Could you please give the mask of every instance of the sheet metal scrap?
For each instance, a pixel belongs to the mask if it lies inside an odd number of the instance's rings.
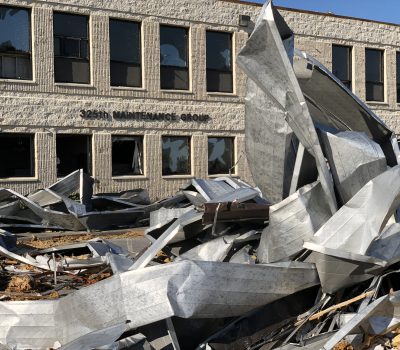
[[[150,212],[164,207],[185,206],[191,204],[183,194],[179,193],[175,196],[158,202],[150,203],[147,191],[142,189],[126,191],[119,193],[110,193],[93,195],[93,179],[81,170],[77,170],[49,187],[25,196],[9,189],[0,188],[0,226],[16,230],[21,228],[68,230],[77,231],[86,230],[90,231],[105,230],[127,227],[136,227],[142,225],[149,218]]]
[[[258,259],[264,263],[268,263],[281,260],[293,256],[302,250],[304,241],[310,239],[318,230],[331,216],[330,210],[323,198],[322,184],[318,181],[303,187],[296,192],[279,203],[270,207],[270,217],[269,224],[263,231],[258,251]]]
[[[209,202],[204,204],[204,213],[202,218],[203,224],[212,224],[215,220],[218,222],[227,222],[250,221],[255,221],[259,220],[261,222],[268,221],[269,217],[269,204],[248,203],[228,202],[221,202],[217,203]]]
[[[326,200],[333,214],[337,209],[337,205],[333,187],[332,177],[329,171],[323,154],[315,127],[299,84],[296,77],[283,41],[288,39],[294,35],[279,14],[273,9],[272,4],[268,3],[263,6],[255,27],[244,48],[240,51],[237,61],[240,66],[248,76],[265,94],[266,98],[280,110],[280,117],[284,116],[288,124],[306,150],[314,156]],[[254,162],[249,163],[250,168],[265,169],[264,160],[260,158],[256,159],[258,155],[253,158]],[[258,128],[268,126],[265,124],[257,124]],[[246,123],[252,123],[251,118],[246,118]],[[265,117],[274,112],[272,108]],[[295,44],[290,38],[290,47]],[[268,188],[260,187],[264,193]],[[247,138],[245,142],[254,142]],[[279,18],[277,24],[274,18]]]

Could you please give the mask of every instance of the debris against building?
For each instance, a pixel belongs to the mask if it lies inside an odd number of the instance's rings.
[[[203,349],[207,350],[338,349],[387,349],[400,348],[400,226],[397,213],[400,203],[400,153],[392,131],[321,64],[307,54],[295,51],[293,33],[270,2],[262,10],[253,32],[237,60],[249,77],[246,113],[247,152],[249,165],[258,188],[236,178],[222,177],[211,180],[194,179],[174,197],[150,204],[145,191],[130,191],[120,194],[91,194],[91,179],[78,170],[48,188],[26,196],[4,189],[0,191],[1,232],[0,237],[0,342],[8,349]],[[131,248],[135,239],[128,235],[117,238],[99,231],[99,237],[41,247],[20,232],[25,229],[47,229],[40,237],[46,237],[52,229],[91,231],[138,226],[141,222],[149,225],[144,234],[149,243],[139,251]]]

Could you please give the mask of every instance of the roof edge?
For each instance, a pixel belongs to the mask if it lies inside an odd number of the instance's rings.
[[[321,12],[309,10],[300,9],[278,6],[274,6],[279,10],[303,13],[310,14],[327,16],[328,17],[334,17],[338,18],[354,20],[359,21],[374,23],[387,25],[399,27],[400,25],[396,23],[390,22],[381,21],[369,19],[357,17],[338,15],[333,13]],[[245,0],[219,0],[217,1],[227,2],[245,5],[253,6],[262,8],[263,4]]]

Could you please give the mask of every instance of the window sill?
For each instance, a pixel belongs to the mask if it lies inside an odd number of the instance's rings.
[[[14,79],[0,78],[0,83],[15,83],[26,84],[37,85],[37,84],[35,80],[30,80]]]
[[[187,90],[175,90],[161,89],[161,92],[164,94],[169,94],[167,93],[175,94],[179,94],[194,95],[193,91]]]
[[[146,89],[142,87],[138,87],[120,86],[110,86],[111,90],[121,91],[134,91],[147,92],[147,89]]]
[[[8,178],[0,178],[0,183],[17,182],[37,182],[40,180],[36,177],[10,177]]]
[[[149,178],[147,176],[143,175],[120,175],[118,176],[112,176],[112,180],[120,181],[125,180],[148,180]]]
[[[369,105],[385,106],[389,106],[389,103],[388,102],[380,101],[367,101],[365,102]]]
[[[208,177],[211,178],[226,177],[226,176],[234,178],[239,178],[239,175],[235,174],[223,173],[219,174],[208,174]]]
[[[61,83],[55,82],[54,84],[55,86],[64,87],[82,88],[91,89],[95,89],[95,88],[92,84],[88,84],[72,83]]]
[[[193,179],[194,177],[193,175],[189,174],[186,175],[184,174],[180,175],[162,175],[162,179],[166,180],[183,179]]]
[[[238,95],[232,92],[233,93],[223,92],[207,92],[208,97],[209,96],[226,97],[233,97],[237,98],[238,96]]]

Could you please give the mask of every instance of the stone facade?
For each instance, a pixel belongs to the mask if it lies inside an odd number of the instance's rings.
[[[239,15],[249,15],[253,23],[260,9],[260,5],[228,0],[172,0],[167,3],[156,0],[121,1],[77,0],[0,0],[0,4],[31,8],[33,73],[33,81],[0,80],[0,132],[35,133],[35,177],[0,179],[0,187],[9,187],[24,193],[49,185],[56,180],[56,134],[79,134],[92,135],[92,174],[96,180],[95,188],[97,192],[122,190],[141,187],[149,189],[152,199],[162,198],[173,193],[193,177],[207,178],[207,136],[229,136],[235,138],[235,174],[246,180],[251,181],[244,154],[244,120],[245,74],[233,65],[234,86],[233,93],[208,93],[206,87],[205,39],[206,29],[232,32],[234,57],[243,45],[251,28],[239,27]],[[385,49],[385,102],[371,105],[377,113],[395,130],[400,130],[396,116],[398,109],[396,98],[396,51],[400,44],[400,26],[385,24],[322,14],[280,9],[282,14],[296,34],[296,46],[312,54],[326,65],[331,68],[331,44],[335,43],[353,46],[353,72],[354,90],[361,98],[365,97],[364,47]],[[53,10],[89,15],[91,83],[87,85],[54,83]],[[126,19],[141,22],[143,87],[139,88],[110,87],[109,18]],[[169,91],[160,89],[160,61],[159,24],[168,24],[189,27],[189,61],[190,91]],[[144,140],[144,175],[112,177],[111,168],[111,135],[142,135]],[[168,135],[191,135],[191,174],[183,176],[161,176],[161,137]],[[81,110],[146,112],[151,113],[206,114],[211,117],[208,122],[111,120],[93,120],[81,117]]]

